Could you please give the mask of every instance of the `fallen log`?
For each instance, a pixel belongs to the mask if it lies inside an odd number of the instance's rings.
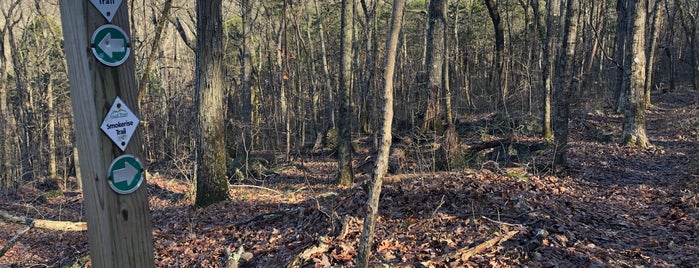
[[[304,263],[312,258],[316,254],[320,253],[324,253],[330,250],[330,240],[326,237],[322,236],[318,238],[318,245],[314,245],[307,248],[293,259],[286,266],[287,268],[300,267]]]
[[[458,259],[463,261],[467,260],[473,256],[509,239],[515,235],[520,231],[511,231],[506,233],[488,240],[474,247],[468,248],[463,248],[456,251],[445,254],[440,256],[436,258],[422,263],[424,265],[428,267],[434,264],[441,263],[451,260],[456,260]]]
[[[467,155],[470,154],[474,154],[484,150],[492,148],[499,147],[507,148],[512,142],[516,140],[513,136],[510,136],[510,137],[498,140],[484,142],[470,146],[466,151]]]
[[[0,210],[0,219],[1,219],[7,222],[27,225],[36,228],[51,230],[66,231],[87,231],[87,226],[86,222],[55,221],[51,220],[34,219],[29,217],[21,216],[16,216],[12,215],[5,211]]]

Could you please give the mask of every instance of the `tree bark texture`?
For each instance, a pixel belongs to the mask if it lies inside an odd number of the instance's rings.
[[[392,138],[393,102],[393,84],[396,61],[398,43],[402,22],[404,6],[404,0],[394,0],[390,27],[389,36],[386,42],[386,52],[383,77],[384,83],[384,87],[382,96],[383,104],[383,111],[380,119],[381,127],[379,145],[379,151],[377,156],[376,165],[373,171],[373,178],[366,206],[366,215],[360,240],[357,258],[357,267],[367,268],[370,258],[375,226],[379,208],[379,201],[383,180],[388,169],[388,161]]]
[[[221,0],[197,0],[196,78],[195,82],[198,114],[197,157],[197,173],[196,198],[195,205],[200,206],[207,206],[230,198],[226,169],[226,156],[223,100],[223,75],[222,71],[223,49],[222,43],[223,33],[222,23]]]
[[[493,73],[491,77],[491,85],[496,91],[496,96],[498,96],[498,105],[507,113],[506,101],[508,95],[505,80],[506,79],[504,71],[505,65],[504,59],[505,39],[504,34],[505,30],[503,21],[500,12],[498,2],[495,0],[485,0],[485,3],[492,22],[493,23],[495,38],[495,55]]]
[[[539,0],[530,0],[534,16],[534,20],[537,25],[539,39],[541,43],[542,54],[541,75],[542,84],[541,94],[543,102],[541,106],[541,120],[542,130],[541,134],[543,138],[548,139],[552,138],[553,134],[551,122],[551,99],[552,85],[551,66],[553,62],[553,55],[551,52],[551,45],[554,31],[553,26],[553,20],[554,18],[551,1],[546,1],[546,17],[544,18],[541,13],[539,2]]]
[[[556,149],[554,164],[557,166],[565,166],[567,161],[568,142],[570,113],[569,108],[570,95],[576,87],[577,79],[574,79],[575,73],[575,51],[577,43],[577,38],[579,18],[579,0],[569,0],[566,9],[566,14],[565,27],[561,54],[558,60],[556,71],[557,71],[557,85],[555,89],[556,112],[554,126]]]
[[[646,53],[645,40],[646,12],[648,0],[631,0],[629,7],[629,18],[632,18],[630,28],[628,39],[631,49],[626,53],[624,83],[627,87],[624,113],[624,119],[622,137],[622,143],[628,146],[636,146],[644,148],[650,145],[646,134],[645,115],[645,100],[644,96],[645,88]]]
[[[628,0],[617,0],[616,9],[617,16],[616,27],[614,58],[616,61],[616,73],[615,98],[615,113],[621,113],[624,106],[625,96],[624,73],[624,69],[626,57],[626,52],[628,49],[626,38],[628,38]]]
[[[353,181],[351,134],[351,116],[352,118],[351,103],[352,71],[352,52],[354,5],[354,0],[342,0],[341,27],[341,48],[340,81],[340,90],[338,98],[339,115],[338,122],[338,164],[339,170],[338,181],[340,185],[350,185]]]
[[[651,99],[651,91],[654,83],[653,78],[653,72],[655,64],[657,45],[658,40],[663,16],[659,15],[662,11],[662,0],[653,0],[654,2],[653,7],[649,11],[650,18],[648,18],[650,23],[649,29],[648,44],[646,52],[646,67],[645,74],[646,74],[644,86],[644,98],[645,106],[649,108],[652,104]]]
[[[431,127],[436,130],[442,129],[444,125],[448,123],[445,109],[443,108],[445,101],[445,81],[444,76],[445,72],[446,52],[446,29],[447,25],[446,14],[446,10],[447,0],[431,0],[429,6],[428,12],[427,51],[426,59],[427,81],[428,104],[424,120],[424,129]]]

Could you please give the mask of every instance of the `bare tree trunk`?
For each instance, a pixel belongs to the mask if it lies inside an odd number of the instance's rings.
[[[661,27],[662,17],[660,14],[662,8],[661,4],[663,0],[653,0],[655,1],[652,8],[649,13],[650,17],[650,23],[649,36],[648,40],[649,42],[647,50],[645,71],[646,75],[644,85],[644,98],[645,106],[648,107],[652,106],[651,99],[651,92],[653,84],[653,73],[656,56],[657,43],[659,35],[659,28]]]
[[[366,207],[366,213],[357,256],[357,267],[366,268],[368,266],[373,240],[374,230],[379,208],[379,200],[383,179],[386,174],[388,167],[388,158],[390,150],[392,138],[393,102],[393,84],[399,36],[402,23],[404,4],[404,0],[394,0],[390,30],[390,34],[386,43],[386,52],[383,77],[384,83],[383,98],[383,112],[380,119],[381,127],[381,138],[379,142],[379,151],[377,156],[376,165],[373,172],[373,178]]]
[[[431,0],[429,6],[428,14],[429,14],[427,38],[428,42],[427,47],[426,67],[427,73],[427,89],[428,97],[427,110],[425,113],[424,126],[425,130],[430,128],[440,132],[448,122],[446,112],[444,108],[445,88],[445,80],[444,76],[445,72],[446,34],[447,23],[446,18],[446,11],[447,1],[443,0]]]
[[[505,72],[505,63],[503,58],[505,45],[504,30],[504,24],[500,15],[499,7],[496,0],[484,0],[494,27],[495,41],[495,55],[493,72],[491,78],[491,85],[496,92],[496,96],[498,96],[498,111],[500,107],[507,113],[506,98],[507,100],[507,90]]]
[[[373,84],[375,79],[376,65],[378,51],[376,32],[376,9],[378,1],[374,0],[359,0],[364,14],[363,34],[359,36],[364,36],[365,40],[365,50],[366,54],[363,66],[359,71],[360,75],[361,94],[359,97],[362,101],[359,109],[362,111],[361,124],[362,130],[367,133],[374,133],[374,143],[374,147],[378,147],[377,133],[373,132],[378,123],[377,119],[374,115],[378,112],[376,100],[378,93]]]
[[[578,24],[579,14],[579,0],[568,0],[567,4],[564,36],[561,54],[557,64],[558,84],[555,89],[556,103],[556,113],[554,127],[556,147],[554,165],[559,166],[565,166],[567,161],[568,142],[570,114],[569,110],[570,108],[570,96],[573,89],[577,88],[576,84],[578,79],[574,79],[575,73],[575,51],[577,43]]]
[[[354,6],[354,0],[342,0],[341,27],[341,53],[340,76],[340,92],[338,100],[339,111],[338,130],[338,157],[339,173],[338,180],[340,185],[350,185],[353,181],[351,134],[351,119],[352,115],[351,108],[352,67],[352,45]]]
[[[11,16],[13,7],[19,4],[19,0],[12,4],[8,11],[2,10],[3,17],[4,21],[0,30],[0,125],[3,126],[0,135],[0,189],[11,186],[11,176],[12,165],[9,161],[12,159],[10,146],[11,142],[11,126],[15,125],[13,120],[12,109],[8,100],[8,91],[9,57],[9,47],[8,32],[12,30]]]
[[[699,11],[698,12],[699,7],[695,1],[690,1],[674,0],[680,14],[680,20],[685,33],[685,37],[687,41],[689,63],[691,68],[693,90],[699,90],[699,57],[697,59],[699,46],[697,41],[698,35]]]
[[[318,0],[314,0],[314,5],[317,18],[318,22],[318,30],[320,41],[321,55],[322,59],[324,84],[325,89],[328,93],[328,116],[330,119],[330,124],[332,128],[336,127],[334,103],[335,103],[334,96],[335,87],[333,87],[332,82],[327,56],[325,36],[325,32],[317,1]]]
[[[675,46],[675,26],[677,11],[677,6],[671,9],[668,0],[663,0],[666,8],[665,10],[667,18],[668,24],[668,38],[667,36],[668,43],[664,50],[665,54],[668,59],[668,68],[669,84],[668,88],[663,88],[663,93],[667,93],[669,91],[673,91],[676,89],[675,70],[675,52],[674,54]]]
[[[147,93],[148,89],[148,81],[150,77],[152,68],[156,57],[160,49],[161,36],[165,28],[165,23],[169,20],[169,16],[172,5],[172,0],[166,0],[159,20],[156,29],[156,33],[154,38],[151,44],[151,49],[146,60],[145,67],[143,73],[139,82],[139,91],[138,102],[141,107],[141,100],[143,96]],[[135,31],[136,27],[134,27],[134,35]]]
[[[222,40],[223,36],[221,0],[197,0],[196,79],[196,90],[198,114],[197,157],[197,189],[195,205],[200,206],[206,206],[230,198],[226,169],[227,155],[226,157],[223,99],[223,72],[222,68],[223,52]]]
[[[624,82],[624,71],[626,50],[628,50],[626,38],[628,37],[628,12],[627,12],[629,0],[617,0],[616,8],[617,18],[616,25],[617,27],[615,39],[615,46],[614,59],[616,60],[617,68],[615,91],[615,113],[621,113],[624,106],[625,97]]]
[[[252,135],[253,131],[252,122],[253,115],[252,106],[252,79],[253,67],[251,50],[252,50],[251,40],[252,34],[252,17],[252,4],[250,0],[241,0],[242,34],[242,44],[240,48],[240,58],[242,67],[241,80],[242,108],[242,118],[243,126],[242,130],[243,134],[243,144],[247,147],[252,147]],[[237,148],[237,152],[241,152],[248,149],[245,148]]]
[[[553,27],[554,15],[551,1],[546,1],[546,19],[543,18],[540,9],[539,0],[530,0],[534,14],[534,19],[537,26],[539,39],[541,40],[542,54],[542,67],[541,77],[543,85],[542,86],[542,97],[543,103],[541,109],[542,138],[551,139],[553,135],[551,120],[551,99],[552,85],[551,66],[554,60],[551,51],[551,45],[555,29]]]
[[[629,7],[629,18],[632,18],[631,30],[627,39],[630,44],[630,51],[626,52],[625,71],[625,82],[627,94],[625,103],[622,139],[622,143],[628,146],[638,146],[644,148],[650,145],[646,134],[645,117],[645,101],[644,97],[645,87],[646,54],[645,39],[646,13],[648,0],[631,0]]]
[[[49,178],[51,180],[58,180],[57,172],[56,153],[57,155],[56,139],[55,135],[56,131],[55,123],[57,119],[57,114],[56,110],[54,106],[54,95],[53,84],[50,72],[45,75],[46,90],[47,108],[48,113],[47,124],[47,130],[46,128],[48,143],[48,148],[49,162],[48,160]]]

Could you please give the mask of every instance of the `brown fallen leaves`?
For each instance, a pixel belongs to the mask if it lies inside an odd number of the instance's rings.
[[[618,131],[621,119],[617,116],[593,114],[580,115],[571,123],[574,130],[570,151],[570,168],[563,174],[550,174],[538,165],[551,159],[545,154],[523,169],[513,172],[494,164],[488,169],[395,176],[384,185],[371,265],[398,267],[664,267],[691,267],[699,263],[699,147],[696,141],[699,134],[699,123],[685,119],[699,114],[696,104],[668,106],[661,103],[648,115],[649,134],[655,147],[647,150],[621,147],[598,134]],[[362,183],[346,188],[335,187],[330,174],[334,174],[334,159],[309,157],[300,165],[291,165],[283,171],[250,183],[257,187],[232,187],[233,200],[202,208],[193,208],[186,181],[164,177],[149,178],[148,185],[153,221],[156,264],[160,267],[223,267],[239,251],[238,267],[308,267],[353,266],[363,218],[366,190]],[[69,266],[87,253],[85,232],[65,232],[34,229],[26,233],[10,251],[0,259],[0,266],[24,267],[42,265],[57,267]],[[80,193],[69,192],[53,197],[38,198],[43,193],[24,191],[0,195],[0,207],[13,215],[52,220],[83,221]],[[0,246],[4,244],[22,228],[16,224],[0,222]],[[368,175],[359,173],[358,180],[366,180]],[[366,159],[366,153],[356,159]]]

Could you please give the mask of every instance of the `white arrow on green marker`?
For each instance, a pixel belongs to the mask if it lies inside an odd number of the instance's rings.
[[[118,183],[125,182],[130,185],[136,177],[140,171],[130,163],[129,162],[125,162],[124,164],[124,168],[115,170],[113,172],[113,178],[115,183]]]
[[[108,174],[109,178],[108,182],[113,191],[119,194],[130,194],[137,190],[144,181],[144,171],[142,163],[134,156],[129,154],[125,154],[114,159],[109,167]]]
[[[126,48],[124,39],[112,39],[111,33],[107,33],[107,34],[98,45],[99,48],[104,52],[111,58],[114,58],[113,54],[116,52],[123,53],[125,52]]]
[[[92,52],[98,61],[108,66],[116,67],[124,63],[130,55],[131,48],[130,47],[130,40],[126,32],[118,26],[111,24],[106,24],[97,28],[94,32],[91,39]]]

